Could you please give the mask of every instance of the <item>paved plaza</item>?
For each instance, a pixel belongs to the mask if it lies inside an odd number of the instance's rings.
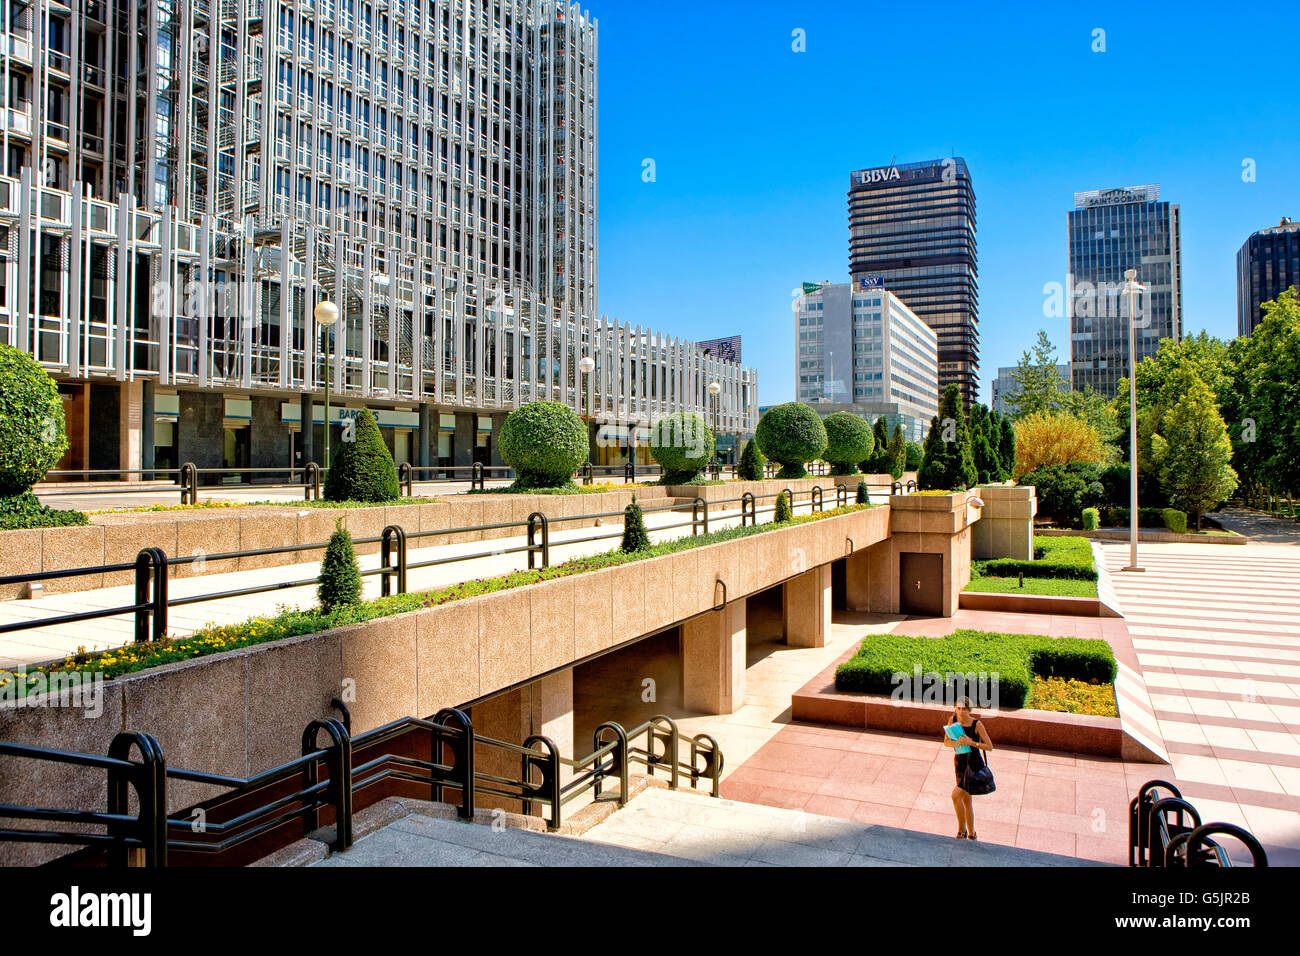
[[[937,740],[889,732],[791,723],[789,695],[875,630],[946,633],[961,626],[1101,637],[1118,622],[1127,627],[1171,765],[1131,762],[1002,746],[990,758],[999,785],[996,793],[976,800],[976,823],[983,841],[1115,863],[1127,862],[1127,803],[1142,783],[1157,777],[1177,783],[1206,819],[1244,825],[1264,843],[1274,865],[1300,865],[1300,550],[1300,535],[1293,524],[1248,515],[1249,527],[1270,539],[1240,547],[1192,544],[1142,544],[1143,574],[1120,573],[1128,558],[1128,545],[1106,543],[1101,550],[1126,621],[961,611],[953,619],[898,619],[838,613],[829,644],[820,650],[752,648],[745,706],[734,715],[683,719],[682,727],[717,734],[728,759],[722,793],[732,799],[950,836],[956,831],[949,795],[953,781],[952,756]]]

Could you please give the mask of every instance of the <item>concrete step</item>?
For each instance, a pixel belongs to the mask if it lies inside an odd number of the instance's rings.
[[[728,866],[1099,866],[1095,861],[840,819],[791,810],[651,787],[583,835],[582,840],[708,865]]]

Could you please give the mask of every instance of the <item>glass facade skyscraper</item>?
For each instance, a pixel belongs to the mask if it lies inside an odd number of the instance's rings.
[[[1275,298],[1290,286],[1300,287],[1300,224],[1284,218],[1277,226],[1258,231],[1248,238],[1237,254],[1238,288],[1238,335],[1249,335],[1264,317],[1262,304]]]
[[[1154,354],[1161,338],[1181,338],[1181,258],[1179,205],[1161,200],[1158,184],[1081,192],[1075,194],[1075,208],[1067,214],[1069,279],[1067,298],[1071,339],[1071,382],[1076,391],[1088,386],[1110,399],[1119,380],[1129,375],[1127,296],[1123,295],[1125,270],[1134,269],[1144,290],[1139,299],[1134,329],[1137,361]]]
[[[958,383],[967,407],[975,401],[978,384],[978,303],[975,198],[966,161],[956,157],[860,170],[851,174],[848,202],[850,233],[850,272],[855,280],[876,276],[938,335],[939,389]]]

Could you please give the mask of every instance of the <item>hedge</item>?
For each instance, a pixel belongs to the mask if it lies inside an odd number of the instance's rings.
[[[1011,634],[961,629],[941,638],[887,634],[873,635],[864,640],[855,655],[836,669],[835,688],[841,691],[893,695],[900,686],[896,674],[912,678],[918,666],[922,674],[943,674],[944,700],[949,702],[956,694],[955,681],[946,679],[951,675],[997,675],[997,707],[1024,707],[1035,675],[1092,681],[1113,682],[1116,671],[1114,654],[1107,642],[1101,639],[1053,638],[1041,635]],[[914,700],[922,689],[909,681],[901,686]]]
[[[1138,525],[1142,528],[1166,529],[1177,533],[1186,533],[1187,523],[1187,514],[1175,508],[1139,507]],[[1129,527],[1130,511],[1126,506],[1102,509],[1102,523],[1104,527]]]
[[[1100,521],[1100,514],[1097,508],[1085,508],[1082,513],[1082,526],[1083,530],[1095,530],[1099,527]]]
[[[1061,578],[1094,581],[1098,579],[1090,543],[1084,537],[1039,537],[1035,545],[1035,558],[1031,561],[1014,558],[1003,558],[972,562],[972,575],[978,577],[1015,577],[1023,573],[1026,577],[1049,578]]]
[[[88,516],[80,511],[55,509],[41,504],[34,494],[28,491],[23,493],[9,497],[0,498],[0,530],[10,530],[68,526],[83,526],[89,524]]]

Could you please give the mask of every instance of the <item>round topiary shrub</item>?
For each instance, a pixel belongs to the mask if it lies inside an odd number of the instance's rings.
[[[333,460],[329,466],[324,491],[327,500],[336,501],[380,502],[397,500],[400,496],[400,487],[394,462],[371,412],[364,408],[358,415],[351,430],[343,432],[345,439],[333,454]]]
[[[562,404],[550,401],[535,401],[522,406],[508,415],[500,433],[500,449],[503,460],[516,471],[517,477],[512,487],[516,490],[561,487],[571,482],[573,473],[589,458],[589,443],[587,426],[573,410]]]
[[[857,463],[871,455],[875,444],[871,425],[861,417],[846,410],[828,415],[823,422],[828,438],[828,443],[821,457],[832,465],[832,475],[852,475],[857,473]]]
[[[688,484],[700,479],[703,470],[708,464],[715,449],[715,436],[699,415],[687,412],[676,412],[659,418],[652,427],[650,437],[650,450],[653,458],[663,469],[661,484]]]
[[[21,495],[42,479],[50,468],[58,462],[68,448],[64,411],[57,387],[46,371],[26,353],[7,345],[0,345],[0,499]]]
[[[760,420],[754,436],[764,456],[782,466],[776,477],[783,479],[804,478],[808,476],[805,464],[818,458],[826,448],[828,441],[827,432],[819,415],[811,407],[794,402],[773,406]]]

